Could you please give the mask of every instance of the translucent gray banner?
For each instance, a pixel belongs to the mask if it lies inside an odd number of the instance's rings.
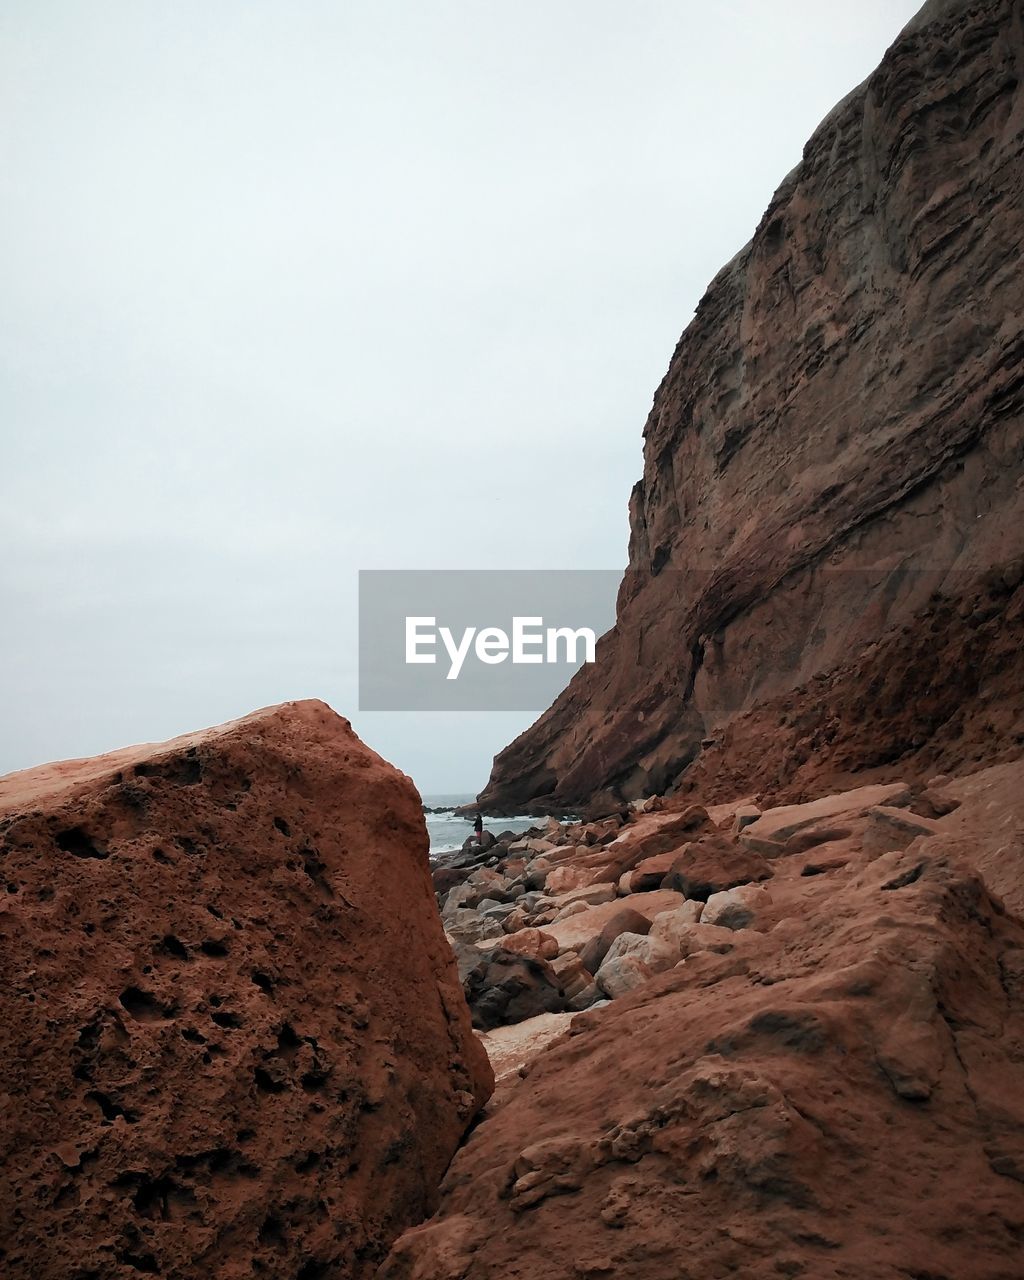
[[[438,571],[372,570],[359,573],[359,710],[444,711],[544,710],[585,662],[598,660],[595,643],[614,623],[616,597],[623,571]]]

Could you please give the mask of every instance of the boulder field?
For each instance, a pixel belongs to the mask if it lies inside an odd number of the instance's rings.
[[[783,806],[748,793],[727,804],[654,796],[594,822],[545,822],[524,835],[488,833],[431,870],[417,792],[321,702],[292,703],[170,742],[1,778],[0,1053],[4,1062],[0,1263],[15,1280],[280,1276],[302,1280],[568,1280],[807,1276],[848,1280],[1019,1280],[1024,1212],[1024,760],[928,781],[869,784]]]
[[[679,341],[644,428],[644,472],[631,497],[629,558],[612,629],[550,709],[497,756],[478,806],[489,814],[584,815],[466,849],[433,874],[438,901],[476,1028],[497,1070],[497,1090],[446,1174],[437,1213],[395,1242],[378,1280],[1022,1280],[1024,1268],[1024,281],[1024,24],[1018,0],[928,0],[869,77],[825,118],[778,189],[749,243],[716,275]]]
[[[499,1075],[499,1089],[445,1176],[437,1215],[402,1235],[379,1274],[382,1280],[573,1280],[578,1276],[657,1280],[800,1276],[813,1280],[1020,1280],[1024,1250],[1024,925],[978,870],[1020,893],[1024,869],[1024,760],[957,778],[863,787],[763,811],[747,797],[691,820],[664,864],[667,878],[696,865],[700,898],[661,888],[630,891],[628,874],[550,897],[542,881],[579,860],[591,870],[599,824],[557,824],[461,856],[462,873],[528,919],[506,937],[537,966],[563,1001],[481,1033]],[[630,847],[641,864],[667,822],[656,806],[624,812],[607,847]],[[477,943],[492,960],[502,941],[493,934]],[[487,900],[458,910],[487,918]]]
[[[231,724],[164,743],[36,769],[0,779],[0,1110],[0,1273],[12,1280],[136,1280],[143,1275],[189,1280],[256,1276],[343,1280],[371,1275],[396,1234],[432,1211],[440,1178],[494,1081],[470,1021],[433,900],[420,800],[411,782],[363,745],[344,720],[316,701],[263,710]]]
[[[0,1275],[17,1280],[726,1280],[1020,1280],[1024,1274],[1024,317],[1024,27],[1019,0],[929,0],[870,77],[821,123],[745,248],[717,274],[680,341],[645,428],[644,475],[632,494],[630,552],[613,630],[549,711],[497,758],[481,804],[487,812],[583,813],[518,834],[487,832],[431,867],[417,790],[321,702],[290,703],[199,734],[0,778]]]
[[[1024,276],[1019,266],[1024,210],[1024,37],[1018,0],[930,0],[890,47],[879,67],[823,120],[772,199],[752,238],[715,277],[681,337],[644,428],[644,471],[631,496],[629,565],[618,594],[616,624],[550,710],[497,756],[480,804],[491,813],[558,813],[688,787],[707,804],[752,791],[798,801],[851,785],[850,776],[874,769],[879,779],[923,777],[1013,758],[1024,739],[1018,692],[1024,680],[1024,376]]]

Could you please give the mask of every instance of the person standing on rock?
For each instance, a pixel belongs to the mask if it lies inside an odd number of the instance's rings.
[[[482,842],[483,825],[482,816],[478,811],[474,821],[474,832],[478,842]]]

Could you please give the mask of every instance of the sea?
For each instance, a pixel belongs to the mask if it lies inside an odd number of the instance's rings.
[[[425,818],[430,840],[430,857],[459,850],[468,836],[472,833],[475,813],[465,818],[452,812],[456,806],[472,804],[475,799],[475,794],[457,794],[423,795],[422,799],[425,806],[432,809],[446,809],[441,813],[426,813]],[[490,818],[484,817],[484,827],[496,835],[503,831],[524,832],[532,826],[543,826],[544,818],[521,816],[510,818]]]

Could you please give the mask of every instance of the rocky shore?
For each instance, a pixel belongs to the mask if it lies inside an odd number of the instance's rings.
[[[961,777],[866,786],[763,812],[753,796],[709,807],[654,800],[599,823],[557,824],[467,852],[432,874],[474,1022],[499,1078],[497,1093],[446,1176],[437,1217],[403,1236],[380,1274],[388,1280],[481,1280],[614,1276],[650,1280],[737,1275],[891,1280],[898,1275],[994,1280],[1019,1277],[1024,1223],[1024,924],[1024,760]],[[994,870],[1002,898],[978,874]]]
[[[656,796],[598,822],[559,823],[552,818],[523,835],[485,833],[467,840],[461,854],[436,859],[432,874],[439,909],[476,1028],[483,1031],[554,1013],[578,1013],[626,995],[655,975],[682,963],[694,950],[732,951],[738,935],[771,911],[781,885],[840,870],[854,856],[870,859],[954,829],[940,821],[960,809],[952,778],[940,777],[927,786],[898,783],[867,785],[800,804],[761,810],[751,797],[709,807]],[[1017,878],[1024,856],[1004,846],[1005,861],[996,878],[1015,907],[1024,897]],[[1000,831],[1013,828],[1016,812],[1012,806],[1002,813]],[[977,774],[975,781],[1000,774],[997,769]]]
[[[647,1280],[728,1276],[1019,1280],[1024,1195],[1024,758],[919,783],[867,784],[781,807],[749,794],[719,805],[655,796],[592,822],[543,822],[525,835],[486,832],[460,853],[429,865],[422,807],[412,783],[375,755],[324,704],[298,702],[166,743],[1,778],[0,1057],[4,1064],[0,1255],[5,1275],[27,1280],[265,1275],[340,1280],[556,1280],[608,1276]]]

